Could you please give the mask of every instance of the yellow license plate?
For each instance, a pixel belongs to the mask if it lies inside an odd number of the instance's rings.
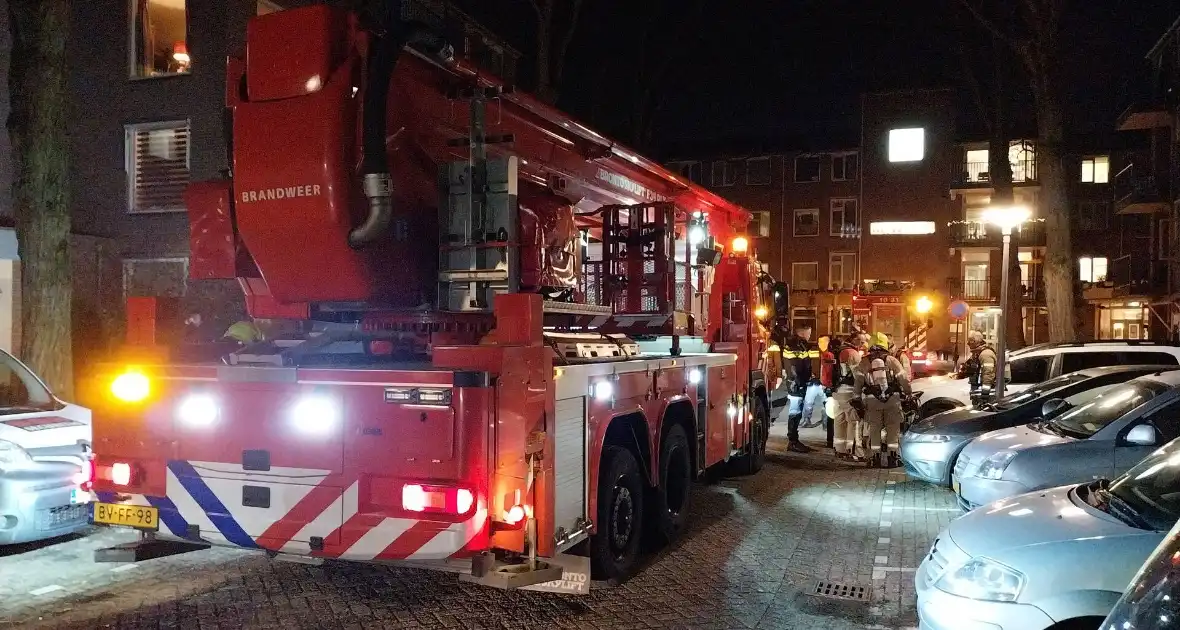
[[[100,503],[93,503],[92,523],[129,527],[139,529],[155,531],[159,529],[158,508],[147,506],[119,505]]]

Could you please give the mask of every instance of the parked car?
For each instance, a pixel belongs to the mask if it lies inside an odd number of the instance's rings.
[[[1180,627],[1180,563],[1180,523],[1176,524],[1143,565],[1103,623],[1100,630],[1173,630]]]
[[[20,543],[70,534],[87,527],[89,492],[83,487],[90,479],[91,414],[88,409],[60,401],[38,377],[10,354],[0,351],[0,544]]]
[[[1140,376],[1174,369],[1178,366],[1111,366],[1078,371],[1053,378],[978,409],[965,407],[940,413],[915,423],[901,438],[900,453],[906,473],[912,478],[951,487],[951,474],[955,460],[971,440],[987,432],[1018,426],[1065,411],[1065,407],[1058,407],[1066,398],[1119,384]]]
[[[1134,574],[1180,517],[1180,439],[1155,452],[1112,482],[1105,479],[1063,486],[1006,499],[956,519],[939,535],[915,575],[920,625],[924,629],[993,628],[999,630],[1098,629]],[[1149,624],[1134,628],[1159,628]]]
[[[1180,346],[1170,345],[1148,341],[1093,341],[1089,342],[1037,344],[1009,354],[1010,379],[1006,385],[1006,392],[1017,392],[1060,375],[1090,368],[1117,365],[1180,365]],[[919,414],[923,418],[952,409],[971,405],[969,381],[956,375],[943,375],[914,380],[913,389],[925,393]]]
[[[987,433],[977,438],[964,449],[957,460],[952,475],[952,484],[962,508],[969,510],[994,501],[1030,491],[1069,483],[1117,476],[1141,460],[1162,444],[1180,436],[1180,370],[1132,379],[1085,400],[1069,401],[1072,408],[1048,420]]]

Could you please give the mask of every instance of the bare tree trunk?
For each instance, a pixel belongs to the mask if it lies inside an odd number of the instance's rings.
[[[22,279],[22,324],[21,357],[60,395],[71,396],[73,389],[71,338],[71,276],[68,243],[71,226],[67,194],[68,116],[66,49],[70,12],[69,0],[9,0],[9,24],[12,40],[9,86],[11,109],[7,124],[12,146],[14,170],[13,197]]]
[[[1050,341],[1075,341],[1078,335],[1078,319],[1075,304],[1075,264],[1073,258],[1068,193],[1069,189],[1064,142],[1064,124],[1061,98],[1052,77],[1042,77],[1034,89],[1040,135],[1038,146],[1038,176],[1041,183],[1039,206],[1044,217],[1047,236],[1044,272]]]

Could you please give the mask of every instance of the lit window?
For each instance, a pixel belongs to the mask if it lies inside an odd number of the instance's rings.
[[[144,78],[189,73],[191,61],[186,39],[187,19],[186,0],[135,0],[132,4],[130,29],[131,73],[132,78]]]
[[[126,165],[129,211],[135,213],[185,211],[184,192],[189,182],[190,132],[189,123],[185,121],[131,125],[126,127]]]
[[[1083,282],[1098,283],[1103,282],[1107,279],[1108,265],[1108,259],[1104,257],[1083,257],[1079,259],[1079,279]]]
[[[1091,183],[1104,184],[1109,182],[1109,156],[1097,156],[1083,159],[1081,167],[1081,183]]]
[[[888,141],[888,157],[890,162],[912,162],[921,161],[924,157],[924,129],[919,128],[890,129]]]
[[[923,235],[935,233],[936,227],[934,222],[926,221],[908,221],[904,222],[872,222],[870,225],[870,235]]]
[[[808,326],[815,330],[817,323],[817,309],[813,308],[794,308],[792,314],[792,327],[797,328],[803,326]]]
[[[794,211],[794,223],[793,236],[818,236],[819,232],[819,209],[798,209]]]
[[[859,225],[857,211],[857,199],[853,198],[830,200],[830,236],[842,236],[851,232]]]
[[[792,263],[792,288],[799,290],[817,290],[819,287],[819,267],[818,262],[805,262],[801,263]]]
[[[756,236],[762,238],[769,238],[771,235],[771,223],[772,221],[771,212],[767,211],[758,211],[753,213],[754,215],[756,232]]]
[[[747,185],[770,185],[772,178],[771,157],[759,157],[757,158],[751,158],[746,160],[746,171]]]

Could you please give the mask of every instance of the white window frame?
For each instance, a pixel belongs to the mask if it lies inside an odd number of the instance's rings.
[[[844,280],[850,268],[851,276],[855,276],[856,256],[855,252],[831,252],[829,255],[829,281],[828,286],[834,290],[844,290],[851,289],[856,285],[856,281],[855,277],[851,278],[851,282],[845,286]],[[841,267],[841,273],[838,279],[835,277],[834,270],[837,264]]]
[[[831,153],[831,181],[835,182],[856,181],[859,177],[859,152],[854,151]],[[856,174],[850,178],[848,175],[847,161],[849,157],[856,158],[857,162]],[[837,173],[836,164],[838,159],[841,164],[841,171],[838,177]]]
[[[829,236],[843,236],[843,226],[846,225],[844,218],[847,202],[850,201],[857,205],[857,214],[859,215],[859,206],[858,199],[854,197],[840,197],[829,199],[829,213],[830,223]],[[859,216],[857,216],[857,223],[850,223],[846,224],[856,227],[859,221]],[[836,215],[838,211],[841,218],[837,222]]]
[[[770,211],[754,211],[753,214],[755,219],[754,224],[756,229],[755,238],[771,238],[772,218]]]
[[[1078,259],[1079,267],[1079,281],[1095,284],[1106,281],[1109,277],[1110,268],[1108,258],[1103,256],[1083,256]],[[1097,275],[1095,269],[1097,261],[1102,261],[1102,266],[1103,273],[1101,276]]]
[[[802,320],[810,322],[813,331],[819,327],[818,308],[814,307],[792,307],[791,312],[791,324],[793,329],[800,324]]]
[[[1110,184],[1110,155],[1085,156],[1081,161],[1081,175],[1080,179],[1081,183],[1092,184]],[[1098,165],[1101,161],[1105,161],[1106,170],[1104,178],[1100,181],[1098,179]],[[1089,166],[1089,175],[1087,178],[1087,163]]]
[[[187,128],[188,135],[185,160],[191,183],[192,167],[192,131],[191,120],[173,120],[130,124],[125,125],[125,173],[127,198],[126,203],[127,212],[134,215],[175,213],[187,211],[182,201],[180,207],[174,208],[140,209],[135,208],[135,191],[137,178],[135,137],[137,133],[145,131],[168,130],[175,130],[182,127]]]
[[[163,73],[146,76],[140,75],[137,65],[137,52],[135,32],[135,25],[137,0],[127,0],[128,13],[126,14],[127,24],[128,59],[128,73],[130,80],[150,80],[182,76],[190,76],[192,72],[191,65],[187,72],[175,72]],[[188,23],[189,16],[187,4],[189,0],[185,0],[185,44],[191,59],[192,52],[189,45],[190,35],[190,27]]]
[[[794,168],[793,179],[794,183],[817,183],[822,181],[823,163],[823,156],[820,154],[799,154],[794,159]],[[799,161],[803,159],[814,159],[818,161],[815,179],[800,180],[799,175]]]
[[[802,237],[806,238],[819,236],[822,231],[820,228],[820,213],[818,208],[803,208],[793,210],[792,219],[792,235],[796,237]],[[800,213],[813,213],[815,216],[817,229],[815,234],[798,234],[797,229],[798,223],[797,219],[800,215]]]
[[[792,289],[797,290],[818,290],[820,286],[819,273],[819,265],[818,261],[812,261],[808,262],[793,262],[791,275]],[[800,286],[798,280],[797,269],[812,266],[815,270],[815,286],[809,287]]]
[[[915,163],[923,161],[925,157],[925,127],[908,127],[890,129],[888,133],[887,158],[890,163]]]
[[[715,160],[711,166],[711,185],[716,188],[727,187],[733,187],[736,183],[736,170],[730,160]],[[718,179],[718,166],[722,166],[722,177]]]
[[[131,258],[124,258],[122,261],[122,291],[124,303],[128,297],[129,281],[134,270],[135,265],[139,263],[181,263],[183,266],[183,278],[185,278],[185,286],[182,295],[187,293],[187,280],[189,276],[190,257],[179,256],[181,257]]]
[[[747,159],[745,163],[746,167],[746,184],[752,186],[761,186],[770,185],[773,180],[773,172],[770,156],[761,156]],[[766,166],[766,176],[765,181],[755,181],[750,177],[753,170],[750,165],[755,162],[765,162]]]

